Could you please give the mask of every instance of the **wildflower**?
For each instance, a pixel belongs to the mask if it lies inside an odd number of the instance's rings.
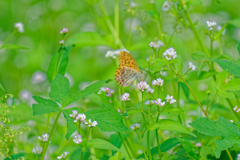
[[[74,137],[73,142],[77,144],[81,143],[82,141],[82,136],[78,134],[75,136]]]
[[[210,22],[212,21],[208,21],[206,22],[208,27],[209,27],[209,30],[212,30],[215,25],[216,27],[217,23],[214,21]]]
[[[240,160],[240,153],[238,154],[237,155],[237,160]]]
[[[32,93],[30,91],[26,90],[21,90],[19,94],[19,97],[21,100],[22,101],[25,103],[31,101],[32,99]]]
[[[158,98],[158,99],[154,101],[156,105],[160,107],[164,105],[166,102],[162,102],[162,99]]]
[[[146,83],[148,82],[143,81],[139,82],[136,86],[138,89],[142,90],[143,93],[145,89],[146,91],[149,87],[150,86]]]
[[[152,94],[153,94],[154,90],[155,89],[153,89],[149,86],[145,92]]]
[[[45,81],[47,77],[46,74],[40,71],[35,71],[37,72],[34,72],[31,78],[31,83],[33,84],[37,84],[41,83]]]
[[[138,123],[136,123],[132,125],[129,127],[133,130],[139,129],[140,128],[140,124]]]
[[[231,120],[229,121],[232,123],[235,121]]]
[[[121,97],[121,101],[129,101],[132,100],[128,97],[130,97],[129,93],[124,93]]]
[[[73,121],[76,123],[77,121],[84,122],[86,121],[86,115],[84,114],[79,114],[75,117],[77,118]]]
[[[119,109],[116,110],[120,113],[121,113],[121,110]]]
[[[149,62],[149,58],[145,59],[148,61],[146,62]]]
[[[196,66],[191,62],[189,62],[189,66],[188,69],[193,70],[197,69],[196,68]]]
[[[49,137],[50,136],[46,133],[47,134],[43,134],[41,138],[41,136],[38,136],[38,138],[40,141],[47,142]]]
[[[158,49],[163,46],[164,46],[164,43],[162,41],[158,40],[157,40],[155,44],[155,42],[151,42],[150,41],[149,46],[154,49]]]
[[[115,91],[108,88],[106,88],[102,87],[99,91],[98,94],[102,94],[104,91],[106,94],[106,96],[111,97],[114,92],[115,94]]]
[[[64,152],[62,155],[57,157],[57,159],[65,159],[66,157],[69,153],[70,152]]]
[[[143,104],[148,105],[152,105],[156,102],[153,100],[148,100]]]
[[[197,148],[202,146],[201,143],[196,143],[196,146]]]
[[[236,106],[232,109],[235,111],[239,110],[238,109],[238,107]]]
[[[167,95],[166,99],[168,103],[169,102],[171,104],[175,103],[176,101],[177,100],[173,99],[173,96],[171,96]]]
[[[85,122],[85,124],[88,124],[88,127],[96,127],[94,126],[98,125],[97,121],[93,121],[93,123],[90,118],[88,122]]]
[[[19,32],[23,33],[24,31],[24,26],[22,22],[17,22],[19,23],[15,23],[14,26],[18,31]]]
[[[157,78],[157,79],[152,81],[152,85],[158,86],[162,86],[164,82],[163,79],[159,78]]]
[[[36,147],[32,149],[32,153],[39,154],[41,154],[42,150],[42,148],[38,146],[36,146]]]
[[[58,44],[62,44],[60,45],[64,44],[64,40],[62,40],[58,42],[60,43]]]
[[[166,11],[165,12],[169,10],[171,6],[170,5],[168,2],[169,1],[165,1],[162,7],[162,11]]]
[[[68,33],[68,28],[63,28],[60,32],[60,34],[64,34]]]
[[[74,118],[78,115],[78,111],[76,110],[72,110],[72,114],[68,115],[73,118]]]
[[[150,42],[149,45],[151,48],[155,48],[154,47],[156,44],[154,42]]]
[[[177,57],[176,50],[175,52],[174,48],[170,48],[166,50],[163,54],[163,55],[166,59],[170,61],[171,59],[175,59]]]

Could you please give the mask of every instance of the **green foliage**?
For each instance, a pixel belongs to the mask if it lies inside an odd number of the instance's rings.
[[[110,143],[111,143],[118,148],[121,148],[122,144],[122,141],[119,135],[120,134],[112,134],[110,137]],[[126,139],[129,134],[130,133],[124,133],[122,134],[120,133],[124,141]],[[112,151],[113,156],[116,152],[117,151]]]
[[[121,152],[125,152],[115,146],[109,142],[105,140],[101,139],[97,139],[97,138],[95,139],[91,139],[88,143],[88,147],[91,148],[103,149],[107,149]]]
[[[215,59],[214,61],[224,70],[226,70],[230,73],[238,77],[239,79],[240,77],[240,73],[239,75],[240,71],[240,67],[236,64],[232,62],[227,60]]]
[[[67,131],[66,138],[68,141],[70,137],[77,129],[77,128],[74,123],[72,118],[69,116],[72,112],[72,109],[68,109],[66,110],[62,110],[62,111],[67,122]]]
[[[73,160],[80,159],[81,149],[82,148],[80,148],[76,149],[72,154],[71,153],[70,160]],[[91,155],[90,150],[91,149],[87,149],[83,154],[82,160],[83,159],[89,159],[90,155]]]
[[[237,48],[239,55],[240,53],[240,42],[238,42]]]
[[[210,136],[218,136],[222,138],[217,140],[216,139],[216,144],[217,148],[216,153],[216,157],[219,158],[222,150],[225,150],[231,147],[236,144],[240,145],[240,132],[236,126],[234,124],[220,116],[217,121],[213,121],[209,119],[205,118],[199,118],[193,121],[190,125],[199,132]]]
[[[10,44],[12,45],[5,45],[0,47],[0,51],[2,49],[28,49],[30,48],[18,45]]]

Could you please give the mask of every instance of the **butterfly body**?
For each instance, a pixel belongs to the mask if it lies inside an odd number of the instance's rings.
[[[121,85],[119,86],[125,87],[130,86],[132,82],[136,79],[138,79],[142,77],[142,71],[140,71],[138,66],[136,62],[132,56],[128,53],[126,51],[122,51],[118,54],[120,55],[119,60],[119,67],[116,72],[115,75],[115,80]]]

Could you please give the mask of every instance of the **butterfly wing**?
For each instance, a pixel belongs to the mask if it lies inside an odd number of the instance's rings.
[[[119,68],[126,67],[128,67],[136,70],[139,71],[139,69],[138,65],[134,59],[130,54],[125,51],[122,51],[118,54],[120,55],[119,60]]]
[[[121,85],[119,86],[125,87],[130,86],[133,81],[138,78],[139,74],[140,73],[136,70],[128,67],[124,67],[122,68],[118,68],[118,70],[116,72],[115,77],[116,81]]]

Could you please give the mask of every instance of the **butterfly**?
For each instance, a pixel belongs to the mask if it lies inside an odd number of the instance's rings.
[[[142,79],[142,71],[140,70],[139,69],[138,65],[134,59],[130,54],[125,51],[120,51],[119,56],[120,54],[119,61],[119,67],[116,72],[115,75],[115,80],[121,85],[119,86],[125,87],[130,86],[135,79]]]

